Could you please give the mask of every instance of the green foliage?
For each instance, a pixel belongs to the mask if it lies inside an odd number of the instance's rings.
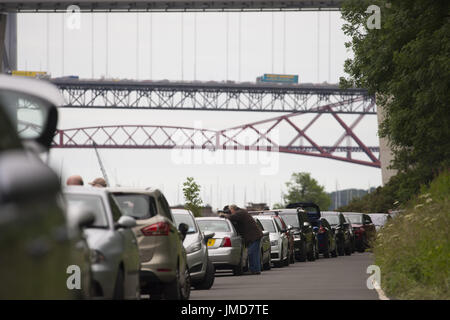
[[[193,177],[187,177],[186,181],[183,184],[183,192],[185,200],[185,208],[191,211],[195,217],[200,217],[202,208],[202,201],[200,197],[200,186],[195,182]]]
[[[430,182],[433,176],[441,169],[449,168],[450,162],[450,91],[448,87],[450,80],[450,25],[448,16],[450,2],[446,0],[401,0],[395,1],[373,0],[368,1],[346,0],[343,6],[342,15],[347,22],[342,29],[352,40],[345,45],[354,51],[354,58],[346,61],[344,70],[351,76],[347,79],[341,79],[341,86],[355,86],[367,88],[371,94],[377,94],[377,106],[383,105],[385,119],[380,125],[380,136],[388,138],[394,154],[392,167],[403,173],[413,172],[413,177],[422,179],[419,184]],[[381,29],[368,30],[366,23],[369,16],[365,11],[370,4],[378,5],[381,9]],[[411,180],[404,185],[398,182],[398,193],[405,195],[411,194]]]
[[[381,284],[387,295],[399,299],[450,299],[450,268],[450,235],[447,230],[450,223],[450,171],[445,171],[432,182],[429,187],[422,187],[419,195],[409,202],[405,210],[396,217],[387,222],[377,235],[374,248],[375,262],[381,268]]]
[[[286,206],[281,203],[276,203],[273,205],[273,209],[281,209],[286,208],[284,207]]]
[[[317,204],[322,210],[327,210],[331,203],[331,200],[328,194],[324,191],[324,187],[319,185],[315,179],[311,177],[309,173],[301,172],[299,173],[293,173],[291,177],[291,181],[287,182],[286,185],[288,188],[288,193],[283,195],[284,201],[287,204],[297,202],[313,202]]]

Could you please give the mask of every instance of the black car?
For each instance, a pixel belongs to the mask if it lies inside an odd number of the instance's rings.
[[[322,212],[322,216],[327,219],[333,229],[335,229],[335,233],[336,237],[338,254],[341,256],[346,255],[350,255],[353,251],[353,246],[352,231],[351,226],[346,220],[343,214],[339,212],[330,212]]]
[[[318,255],[317,246],[317,240],[307,214],[305,211],[300,208],[296,209],[280,209],[269,211],[264,211],[263,214],[280,215],[288,226],[292,227],[291,232],[293,233],[294,241],[294,247],[295,259],[300,262],[309,261],[314,261]]]
[[[333,229],[325,218],[320,218],[317,222],[317,229],[318,248],[320,253],[326,258],[332,257],[337,257],[337,244],[336,240],[335,229]]]
[[[319,252],[318,245],[319,247],[318,238],[318,222],[321,217],[321,213],[320,209],[318,205],[312,202],[299,202],[295,203],[287,204],[286,208],[294,208],[301,209],[305,212],[307,221],[310,223],[313,229],[315,249],[315,259],[319,259]]]

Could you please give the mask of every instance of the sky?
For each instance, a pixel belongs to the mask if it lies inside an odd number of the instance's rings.
[[[338,12],[319,12],[250,13],[94,13],[82,13],[78,22],[62,13],[41,14],[31,13],[18,14],[18,69],[48,71],[52,76],[77,75],[81,78],[152,79],[215,81],[229,80],[247,82],[265,73],[297,74],[302,83],[338,82],[339,77],[344,76],[343,63],[353,55],[344,46],[346,38],[341,29],[343,23]],[[309,172],[328,192],[346,188],[365,188],[381,185],[381,170],[333,160],[280,153],[238,154],[213,154],[209,151],[197,151],[189,155],[192,159],[187,162],[179,152],[167,150],[135,150],[101,149],[99,153],[111,183],[132,186],[152,186],[162,189],[171,205],[182,202],[181,183],[190,175],[202,186],[202,199],[216,208],[228,203],[267,202],[271,205],[280,201],[282,192],[286,191],[285,184],[293,172]],[[95,125],[138,124],[157,124],[207,128],[217,130],[282,115],[272,113],[144,110],[88,110],[60,109],[59,129]],[[87,182],[102,174],[93,149],[54,149],[50,152],[49,163],[65,179],[72,174],[81,174]],[[314,140],[325,145],[333,142],[343,132],[329,116],[324,116],[308,131]],[[378,145],[376,116],[366,116],[354,131],[369,145]],[[277,133],[281,139],[290,137],[287,127],[281,127]],[[307,122],[313,115],[304,115],[295,120],[300,124]],[[356,116],[346,115],[347,123]]]

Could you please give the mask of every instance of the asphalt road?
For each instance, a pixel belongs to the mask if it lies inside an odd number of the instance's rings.
[[[333,300],[337,299],[352,300],[366,299],[371,300],[378,299],[378,295],[375,290],[369,290],[365,284],[370,274],[366,274],[366,268],[373,263],[373,255],[369,253],[355,253],[350,256],[342,256],[327,259],[321,258],[313,262],[298,262],[282,268],[273,268],[258,275],[233,276],[232,273],[221,271],[217,273],[213,287],[209,290],[191,290],[190,300],[200,299],[207,300],[262,300],[266,299],[275,300],[320,299]]]

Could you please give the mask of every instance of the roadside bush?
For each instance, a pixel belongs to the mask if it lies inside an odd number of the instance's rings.
[[[447,170],[439,175],[428,187],[422,187],[419,195],[411,200],[401,214],[387,222],[377,235],[374,248],[375,261],[381,270],[381,284],[387,295],[399,299],[450,299],[449,285],[450,281],[450,236],[449,232],[450,220],[450,171]]]

